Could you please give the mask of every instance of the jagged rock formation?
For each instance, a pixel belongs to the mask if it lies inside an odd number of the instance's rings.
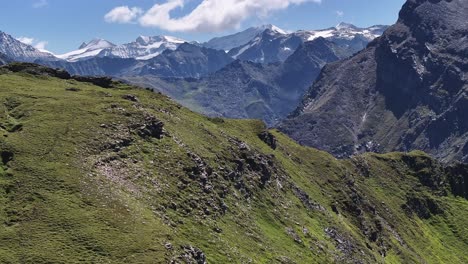
[[[466,55],[468,51],[468,16],[468,2],[463,0],[440,0],[436,1],[410,0],[404,5],[397,23],[386,31],[382,37],[372,42],[367,49],[349,59],[326,66],[319,78],[310,90],[302,104],[288,119],[280,125],[280,129],[302,144],[319,148],[341,157],[365,151],[387,152],[392,151],[424,150],[444,161],[457,160],[468,161],[468,120],[465,116],[468,110],[468,60]]]

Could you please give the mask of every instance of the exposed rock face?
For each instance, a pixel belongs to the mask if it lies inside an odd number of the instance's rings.
[[[349,59],[326,66],[299,108],[284,122],[280,125],[280,129],[301,143],[328,151],[339,157],[347,156],[364,151],[377,151],[386,152],[395,150],[404,151],[415,149],[421,149],[444,161],[457,160],[468,162],[468,119],[464,116],[468,110],[468,60],[466,55],[468,51],[468,16],[468,2],[461,0],[440,0],[436,1],[422,0],[410,0],[404,5],[397,23],[386,31],[382,37],[372,42],[367,49]]]

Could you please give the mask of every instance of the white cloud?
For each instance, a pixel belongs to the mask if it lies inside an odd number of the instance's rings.
[[[343,17],[344,16],[344,12],[339,10],[338,10],[336,12],[335,10],[335,14],[338,16],[336,17]]]
[[[20,37],[16,39],[25,44],[30,45],[37,49],[41,50],[45,50],[45,49],[48,44],[48,42],[46,41],[40,41],[33,38],[27,37]]]
[[[131,23],[135,21],[135,19],[143,13],[143,9],[136,7],[129,8],[128,6],[120,6],[113,9],[109,12],[106,14],[104,18],[106,22],[111,23]]]
[[[170,31],[191,32],[216,32],[239,27],[242,22],[252,16],[266,16],[271,12],[288,8],[291,5],[312,2],[320,3],[322,0],[203,0],[191,13],[179,18],[172,18],[170,12],[176,9],[184,6],[185,0],[169,0],[163,4],[156,4],[139,19],[141,25],[155,27]]]
[[[32,45],[34,41],[34,38],[24,37],[20,37],[16,39],[23,43],[28,45]]]
[[[166,2],[161,4],[156,4],[143,15],[139,19],[140,25],[150,27],[157,27],[168,31],[191,32],[218,32],[239,27],[242,22],[249,18],[254,16],[261,17],[267,16],[272,12],[285,9],[292,5],[297,5],[309,2],[321,3],[321,0],[204,0],[193,10],[189,14],[177,18],[171,17],[171,12],[179,8],[183,8],[185,3],[191,0],[166,0]],[[109,12],[106,16],[106,21],[110,22],[125,23],[129,23],[142,13],[140,8],[117,7]]]
[[[40,8],[44,7],[48,5],[48,1],[46,0],[37,0],[37,1],[33,3],[33,7],[36,8]]]
[[[38,42],[33,46],[37,49],[42,50],[46,50],[46,45],[47,47],[48,43],[47,41],[40,41]]]

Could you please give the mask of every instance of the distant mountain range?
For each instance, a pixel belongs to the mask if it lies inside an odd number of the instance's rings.
[[[156,36],[154,37],[140,36],[133,42],[121,45],[116,45],[108,41],[101,39],[95,39],[87,43],[83,43],[78,50],[72,52],[57,56],[58,58],[73,62],[76,61],[86,59],[93,57],[109,57],[126,59],[131,58],[139,60],[146,60],[151,59],[159,55],[166,50],[174,50],[181,44],[186,41],[177,38],[166,36]]]
[[[13,60],[20,61],[34,62],[51,67],[64,69],[74,75],[103,75],[117,77],[163,92],[194,110],[214,116],[221,116],[235,118],[259,118],[271,126],[284,118],[297,107],[304,94],[315,79],[325,64],[349,57],[366,46],[368,42],[377,37],[385,30],[387,26],[375,26],[368,28],[359,28],[343,22],[335,27],[323,30],[287,32],[273,25],[254,27],[235,34],[213,39],[205,43],[188,42],[170,36],[138,37],[134,42],[118,45],[103,39],[96,39],[82,44],[77,50],[61,55],[56,55],[35,49],[4,33],[0,51]]]
[[[344,47],[348,47],[355,52],[364,48],[369,41],[382,34],[387,27],[378,25],[367,28],[359,28],[349,24],[342,23],[329,29],[308,31],[302,30],[289,33],[273,25],[265,25],[251,28],[235,34],[216,38],[204,43],[190,42],[189,43],[206,48],[225,51],[234,59],[246,60],[263,63],[282,61],[286,60],[302,43],[321,37],[328,39]],[[6,33],[0,32],[0,51],[15,60],[20,61],[50,60],[54,61],[61,60],[73,62],[95,58],[102,58],[106,57],[126,59],[147,60],[160,56],[165,50],[176,50],[181,44],[189,42],[178,38],[169,36],[140,36],[134,42],[118,45],[103,39],[95,39],[80,45],[78,49],[61,55],[55,55],[49,52],[39,50],[16,39]]]
[[[206,48],[196,45],[187,43],[183,43],[174,50],[170,49],[165,50],[159,55],[153,58],[146,60],[138,60],[134,58],[124,58],[108,56],[101,57],[97,56],[86,59],[81,59],[74,61],[54,60],[56,61],[46,60],[36,61],[41,64],[53,67],[65,69],[73,74],[82,75],[107,75],[116,77],[123,76],[132,76],[151,75],[155,77],[188,77],[197,78],[216,71],[235,60],[223,51]]]
[[[303,30],[291,33],[287,33],[280,29],[273,27],[268,27],[260,33],[255,36],[252,40],[243,45],[237,47],[230,50],[229,53],[233,58],[244,60],[248,60],[261,63],[266,63],[282,61],[286,60],[302,43],[313,40],[317,38],[322,37],[334,42],[339,45],[350,50],[353,53],[362,50],[369,42],[383,33],[387,27],[379,25],[366,28],[359,28],[353,25],[345,23],[341,23],[335,27],[323,30],[311,31],[305,31]]]
[[[468,162],[468,71],[468,31],[467,22],[468,6],[466,1],[422,1],[410,0],[403,7],[397,24],[389,28],[382,37],[372,42],[367,49],[348,59],[327,65],[314,85],[306,95],[302,104],[289,119],[283,122],[279,128],[302,144],[319,148],[341,157],[367,151],[382,152],[396,151],[423,150],[444,161],[458,160]]]
[[[208,115],[235,118],[262,119],[269,125],[273,125],[293,111],[300,101],[325,64],[347,57],[351,55],[348,50],[344,49],[332,42],[320,37],[312,41],[302,44],[284,63],[264,64],[238,60],[207,76],[198,79],[190,78],[158,78],[153,74],[148,74],[133,76],[125,76],[124,79],[136,84],[154,89],[170,96],[186,106]]]

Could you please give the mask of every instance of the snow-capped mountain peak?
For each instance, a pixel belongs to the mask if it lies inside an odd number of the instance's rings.
[[[99,55],[99,57],[105,57],[105,56],[121,58],[132,58],[140,60],[147,60],[155,57],[159,55],[166,50],[174,50],[178,48],[182,44],[186,42],[185,40],[170,36],[139,36],[135,41],[103,50]]]
[[[352,24],[343,22],[340,23],[336,26],[334,27],[338,30],[349,29],[357,29],[357,27]]]
[[[141,60],[146,60],[157,56],[167,49],[175,50],[181,44],[185,42],[185,40],[169,36],[140,36],[133,42],[120,45],[116,45],[106,40],[97,38],[81,45],[78,50],[57,56],[60,58],[69,61],[75,61],[97,57],[131,58]]]
[[[0,53],[2,53],[13,60],[22,61],[33,62],[38,59],[47,60],[56,60],[56,57],[49,52],[42,51],[37,49],[30,45],[24,43],[15,38],[10,35],[0,31]]]
[[[317,38],[321,37],[333,40],[333,39],[337,39],[341,40],[345,39],[347,40],[351,40],[358,36],[362,37],[369,41],[370,41],[379,36],[382,35],[383,31],[388,27],[386,26],[374,26],[367,28],[359,28],[352,24],[342,22],[334,27],[327,29],[322,30],[304,31],[309,36],[306,40],[311,41]]]
[[[214,38],[200,45],[205,47],[214,49],[223,50],[227,52],[233,49],[244,45],[248,43],[267,30],[277,34],[287,34],[286,30],[283,30],[276,26],[269,24],[265,24],[267,25],[263,25],[255,27],[251,27],[243,31],[234,34],[221,37]]]
[[[97,38],[87,42],[85,42],[81,45],[80,45],[79,49],[71,52],[60,55],[57,55],[58,58],[63,59],[69,61],[76,61],[89,58],[96,56],[105,49],[107,49],[115,47],[116,45],[106,40],[98,38]]]
[[[136,42],[140,44],[141,45],[146,45],[151,41],[151,37],[147,36],[139,36],[136,40]]]
[[[116,45],[106,40],[98,38],[96,38],[87,43],[86,42],[82,44],[79,48],[80,49],[85,49],[89,51],[93,50],[109,48],[116,46]]]
[[[266,25],[265,25],[260,28],[263,28],[265,30],[267,29],[272,31],[276,33],[283,34],[289,34],[286,31],[274,25],[270,24]]]
[[[151,36],[153,37],[147,36],[140,36],[136,39],[136,43],[137,43],[142,46],[146,46],[158,44],[165,44],[163,43],[169,44],[167,43],[180,44],[186,42],[186,41],[175,37],[169,36]]]

